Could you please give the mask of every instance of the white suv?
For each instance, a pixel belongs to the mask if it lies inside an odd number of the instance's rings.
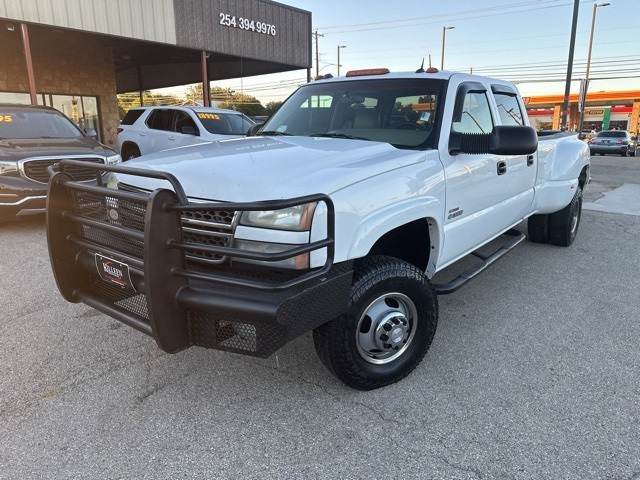
[[[178,107],[157,106],[134,108],[129,110],[118,128],[118,144],[123,160],[128,160],[146,154],[172,148],[244,136],[255,123],[243,114],[237,111],[207,107]]]

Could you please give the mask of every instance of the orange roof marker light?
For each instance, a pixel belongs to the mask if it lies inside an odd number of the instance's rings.
[[[362,76],[371,75],[379,75],[388,74],[391,72],[386,68],[378,68],[376,69],[372,69],[352,70],[347,72],[346,77]]]

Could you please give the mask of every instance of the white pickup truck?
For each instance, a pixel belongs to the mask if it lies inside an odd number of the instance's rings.
[[[559,133],[539,138],[529,124],[523,102],[514,85],[501,80],[434,70],[398,74],[380,69],[350,72],[342,78],[320,78],[299,88],[259,130],[248,137],[177,149],[141,157],[121,166],[95,166],[97,178],[110,178],[97,187],[73,180],[73,161],[62,161],[50,181],[47,210],[47,231],[51,261],[58,288],[69,302],[83,302],[149,335],[168,353],[197,346],[267,357],[294,338],[311,330],[318,355],[329,370],[350,387],[365,390],[386,386],[403,378],[419,364],[433,340],[438,317],[438,295],[453,292],[525,238],[513,228],[527,218],[530,240],[564,246],[572,244],[579,226],[583,189],[589,182],[589,148],[574,135]],[[434,274],[471,253],[479,259],[479,266],[444,284],[432,284]],[[476,251],[499,237],[508,239],[493,255]]]

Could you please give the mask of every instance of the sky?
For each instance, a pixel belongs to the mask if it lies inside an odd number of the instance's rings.
[[[491,76],[516,82],[523,96],[551,93],[564,94],[574,0],[283,0],[279,2],[312,12],[312,28],[320,34],[318,47],[321,73],[337,74],[337,46],[345,45],[340,51],[341,75],[352,69],[385,67],[393,71],[415,71],[430,54],[433,66],[440,68],[443,27],[456,27],[446,31],[445,54],[445,69]],[[640,89],[640,0],[610,0],[610,5],[597,8],[591,64],[589,91],[633,90]],[[217,82],[213,84],[255,96],[265,103],[284,99],[306,80],[306,69],[293,72]],[[579,92],[579,78],[584,78],[594,4],[604,1],[580,0],[574,59],[572,92]],[[312,74],[317,70],[314,62]]]

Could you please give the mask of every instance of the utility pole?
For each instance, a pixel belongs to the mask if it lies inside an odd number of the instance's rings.
[[[578,128],[578,134],[581,139],[582,136],[582,130],[584,122],[584,112],[586,105],[586,99],[589,82],[590,67],[594,34],[596,18],[597,8],[609,6],[609,2],[598,4],[594,4],[593,7],[592,19],[589,44],[587,61],[585,78],[581,92],[582,94],[580,98],[581,105]]]
[[[318,42],[319,37],[324,37],[324,35],[323,34],[319,34],[317,28],[316,31],[312,33],[312,35],[315,39],[315,47],[316,67],[316,76],[319,76],[319,40]]]
[[[572,70],[575,45],[575,40],[577,27],[578,15],[580,0],[574,0],[574,5],[572,25],[568,61],[566,78],[565,91],[562,107],[562,112],[560,130],[566,130],[567,114],[567,110],[568,110]]]
[[[340,74],[340,66],[341,68],[340,59],[340,50],[347,47],[345,46],[347,45],[338,45],[337,48],[337,76],[341,75]]]

